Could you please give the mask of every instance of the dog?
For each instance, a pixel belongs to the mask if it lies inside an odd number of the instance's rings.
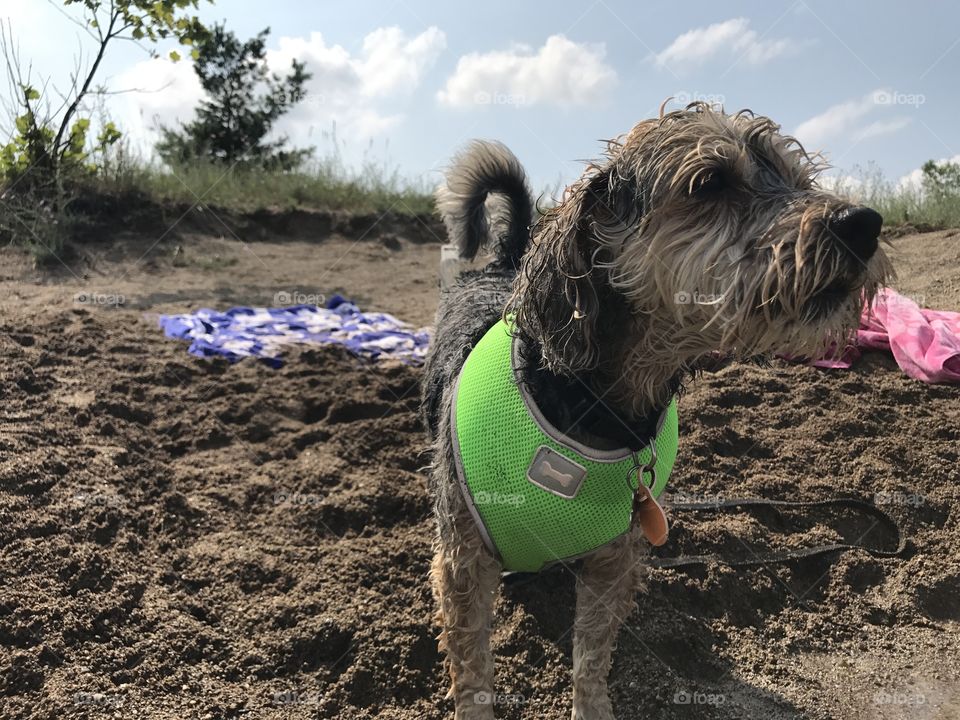
[[[627,447],[633,455],[651,446],[666,409],[700,364],[719,353],[746,360],[782,352],[811,357],[846,339],[859,322],[862,307],[893,274],[880,242],[882,216],[828,192],[815,182],[824,165],[767,117],[695,103],[638,123],[627,135],[608,142],[605,153],[533,223],[536,210],[521,163],[502,143],[475,141],[454,159],[437,194],[437,207],[462,258],[473,259],[486,247],[494,257],[483,269],[466,271],[441,296],[433,342],[424,369],[422,412],[432,448],[430,483],[437,525],[431,580],[456,719],[494,718],[494,661],[490,645],[494,603],[505,560],[464,478],[464,450],[482,441],[458,435],[454,414],[463,369],[498,323],[508,322],[515,382],[544,427],[557,429],[571,443],[604,453]],[[643,558],[648,551],[643,527],[632,519],[624,533],[576,558],[554,558],[577,568],[572,681],[572,718],[594,720],[614,717],[606,683],[617,634],[644,583]],[[537,488],[535,476],[499,475],[512,489],[527,481],[538,492],[564,493],[580,474],[578,456],[562,457],[553,443],[554,456],[538,479],[551,484],[550,473],[565,475],[563,482]],[[472,461],[475,475],[500,450],[484,446]],[[496,422],[483,423],[484,405],[473,433],[492,431]],[[496,392],[514,393],[508,383]]]

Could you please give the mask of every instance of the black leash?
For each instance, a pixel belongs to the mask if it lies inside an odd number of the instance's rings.
[[[769,564],[781,564],[853,550],[864,550],[874,557],[882,558],[901,557],[906,550],[907,542],[895,520],[874,504],[854,498],[838,498],[810,501],[789,501],[758,498],[736,498],[711,502],[683,502],[667,504],[666,509],[675,512],[716,512],[733,509],[746,509],[758,507],[777,508],[802,508],[835,507],[858,508],[878,521],[868,532],[872,531],[877,525],[884,525],[896,538],[895,549],[884,549],[856,543],[838,543],[772,552],[743,559],[731,560],[715,555],[683,555],[675,557],[652,557],[649,561],[654,568],[672,569],[715,564],[722,564],[734,568],[754,567]]]

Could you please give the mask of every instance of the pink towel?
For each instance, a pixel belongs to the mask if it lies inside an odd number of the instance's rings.
[[[859,358],[861,349],[890,351],[901,368],[908,376],[929,383],[960,383],[960,313],[922,309],[913,301],[890,289],[883,289],[876,297],[871,308],[865,306],[856,340],[856,346],[847,347],[839,357],[821,359],[813,362],[814,366],[832,368],[848,368]]]

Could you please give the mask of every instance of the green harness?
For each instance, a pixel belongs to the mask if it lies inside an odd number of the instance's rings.
[[[492,327],[470,353],[458,378],[451,416],[457,472],[468,506],[490,550],[498,555],[507,571],[537,571],[547,564],[579,557],[615,540],[630,529],[638,490],[636,478],[640,478],[655,499],[666,486],[678,449],[677,401],[674,397],[659,418],[655,438],[639,453],[626,449],[606,451],[589,448],[564,435],[547,421],[516,376],[515,344],[510,325],[502,320]]]

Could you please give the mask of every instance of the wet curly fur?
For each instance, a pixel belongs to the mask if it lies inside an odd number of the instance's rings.
[[[489,643],[500,565],[484,545],[458,487],[448,420],[457,375],[471,348],[500,317],[511,313],[523,348],[521,375],[549,422],[575,439],[598,448],[641,447],[661,409],[701,362],[719,352],[746,359],[781,351],[813,356],[831,342],[842,342],[858,321],[861,307],[892,274],[878,240],[881,217],[818,188],[815,177],[822,167],[769,119],[744,111],[731,116],[701,103],[638,123],[626,136],[609,142],[604,159],[593,164],[533,226],[533,205],[521,164],[502,144],[476,141],[455,158],[437,195],[440,212],[463,257],[473,258],[482,246],[492,248],[496,257],[484,270],[465,273],[441,298],[434,341],[425,369],[422,410],[433,446],[431,482],[438,528],[432,579],[457,718],[489,718],[494,716],[493,659]],[[633,609],[646,546],[635,532],[584,559],[578,573],[573,660],[573,718],[613,718],[606,687],[611,655],[620,623]]]

